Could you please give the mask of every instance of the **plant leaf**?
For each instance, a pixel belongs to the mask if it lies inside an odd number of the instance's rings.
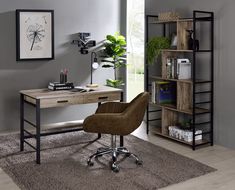
[[[116,38],[115,37],[111,35],[107,35],[106,38],[107,40],[113,43],[116,43]]]
[[[158,56],[160,55],[162,49],[169,49],[170,47],[170,38],[164,37],[155,37],[151,39],[147,44],[147,59],[149,64],[151,64],[155,61],[153,60],[159,57]]]
[[[115,67],[113,65],[105,64],[101,66],[104,68],[108,68]]]

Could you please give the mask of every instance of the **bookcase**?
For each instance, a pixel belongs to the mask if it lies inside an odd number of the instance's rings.
[[[190,146],[194,151],[198,146],[209,145],[213,146],[213,106],[214,100],[213,96],[214,86],[214,16],[214,12],[200,11],[196,10],[192,12],[192,18],[184,18],[176,20],[164,21],[158,21],[158,15],[146,15],[146,22],[145,34],[146,47],[151,37],[158,36],[170,37],[173,32],[176,33],[177,39],[177,47],[173,49],[165,49],[161,50],[161,56],[155,61],[154,65],[150,65],[145,58],[145,90],[150,92],[152,97],[147,108],[146,119],[147,134],[150,132],[155,134],[184,144]],[[190,71],[190,78],[184,79],[179,79],[176,77],[169,77],[169,73],[168,63],[171,58],[178,60],[181,59],[189,59],[191,64]],[[168,82],[175,85],[175,91],[176,97],[174,103],[161,103],[153,98],[159,97],[159,86],[154,87],[153,85],[158,85],[165,82]],[[188,38],[189,40],[189,30],[193,31],[192,37],[193,41],[193,47],[189,48]],[[199,47],[196,46],[199,41]]]

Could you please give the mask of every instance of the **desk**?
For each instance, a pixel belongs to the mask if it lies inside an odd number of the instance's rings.
[[[120,100],[118,101],[123,101],[123,94],[122,90],[105,86],[101,86],[93,91],[80,93],[81,92],[65,91],[66,90],[60,91],[52,91],[47,89],[43,89],[25,90],[20,91],[20,150],[24,152],[24,142],[36,151],[36,163],[40,165],[40,149],[41,137],[44,136],[76,131],[82,130],[82,128],[63,130],[64,131],[47,132],[41,133],[41,109],[66,106],[80,104],[96,103],[101,104],[102,102]],[[24,109],[24,104],[28,104],[36,108],[36,123],[31,122],[25,118]],[[25,129],[24,124],[26,123],[36,129],[36,133],[34,134]],[[36,138],[36,148],[26,140],[29,138]],[[120,145],[123,146],[123,137],[120,137]],[[100,138],[102,134],[98,134],[98,138]]]

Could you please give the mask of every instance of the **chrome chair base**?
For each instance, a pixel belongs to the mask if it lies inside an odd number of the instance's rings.
[[[93,166],[94,165],[94,161],[93,163],[92,159],[95,158],[108,154],[110,154],[112,155],[111,166],[111,170],[114,172],[119,172],[119,168],[117,164],[117,159],[118,155],[123,155],[127,157],[131,157],[134,158],[137,165],[142,165],[143,163],[135,154],[131,153],[124,147],[117,147],[113,148],[107,147],[109,148],[99,148],[95,154],[91,155],[87,161],[87,163],[89,166]]]

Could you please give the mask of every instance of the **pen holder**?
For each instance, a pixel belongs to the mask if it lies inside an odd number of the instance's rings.
[[[64,83],[67,83],[67,74],[64,74]]]
[[[61,84],[65,84],[67,81],[67,74],[61,73],[60,74],[60,82]]]

